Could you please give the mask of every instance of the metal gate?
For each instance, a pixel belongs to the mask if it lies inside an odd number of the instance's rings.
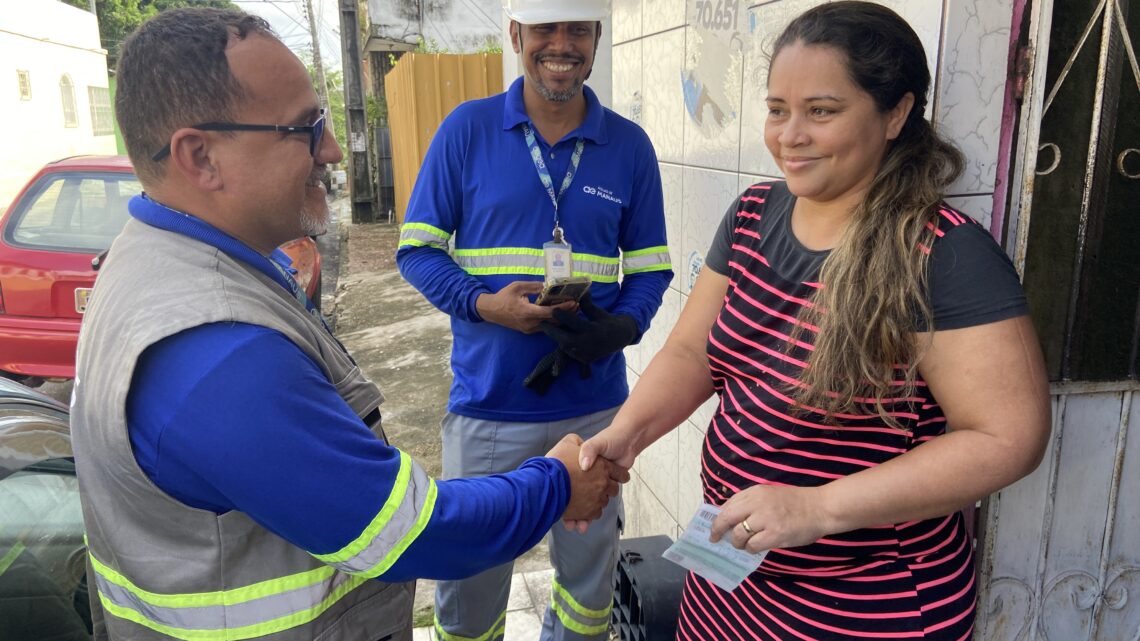
[[[1140,34],[1140,0],[1042,0],[1033,4],[1027,42],[1029,65],[1010,211],[1015,213],[1008,242],[1024,281],[1052,380],[1054,431],[1044,462],[1034,474],[984,503],[980,542],[980,601],[976,639],[1062,641],[1140,641],[1140,436],[1129,427],[1140,422],[1140,386],[1137,381],[1140,346],[1140,117],[1140,71],[1133,39]]]

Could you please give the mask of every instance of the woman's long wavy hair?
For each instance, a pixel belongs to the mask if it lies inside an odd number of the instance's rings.
[[[867,2],[841,1],[818,6],[797,17],[775,42],[772,60],[786,47],[796,43],[830,48],[842,54],[852,81],[871,96],[881,114],[896,106],[907,93],[914,95],[914,104],[897,139],[889,144],[882,163],[862,202],[855,209],[842,238],[822,264],[820,279],[824,286],[817,291],[812,306],[804,306],[794,332],[797,338],[807,323],[819,328],[807,366],[793,394],[799,407],[821,409],[831,421],[835,414],[866,414],[870,409],[895,428],[901,425],[886,409],[889,399],[913,397],[918,362],[925,347],[916,340],[916,326],[932,328],[932,314],[926,288],[928,253],[945,189],[961,174],[964,161],[961,152],[935,132],[923,115],[931,80],[921,40],[904,20],[888,8]]]

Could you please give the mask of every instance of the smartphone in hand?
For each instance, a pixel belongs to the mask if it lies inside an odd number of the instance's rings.
[[[589,289],[591,281],[587,276],[575,276],[567,278],[557,279],[547,283],[535,302],[539,305],[553,305],[569,301],[578,301]]]

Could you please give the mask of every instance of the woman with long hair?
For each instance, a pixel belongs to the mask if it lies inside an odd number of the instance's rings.
[[[937,134],[923,115],[931,80],[921,41],[901,17],[877,4],[847,1],[820,5],[795,18],[775,43],[769,74],[765,144],[787,179],[751,186],[730,207],[680,319],[609,428],[583,445],[582,464],[588,467],[600,455],[628,468],[643,449],[679,424],[714,392],[720,401],[703,443],[701,478],[706,502],[723,507],[712,533],[750,551],[770,550],[758,570],[731,593],[690,572],[679,618],[678,639],[969,639],[976,607],[972,547],[961,509],[1033,471],[1043,455],[1050,424],[1049,396],[1042,358],[1015,269],[983,227],[942,201],[946,188],[962,172],[962,154]]]

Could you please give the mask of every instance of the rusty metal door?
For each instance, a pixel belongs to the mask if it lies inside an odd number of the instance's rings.
[[[1034,320],[1041,337],[1052,382],[1054,433],[1044,461],[1036,473],[991,498],[984,506],[980,542],[980,600],[976,639],[1011,641],[1140,641],[1140,434],[1129,428],[1140,421],[1140,386],[1137,381],[1140,346],[1140,117],[1140,70],[1134,45],[1140,34],[1140,0],[1041,0],[1033,5],[1028,40],[1030,71],[1019,136],[1019,163],[1013,177],[1011,234],[1007,243],[1024,278]]]

